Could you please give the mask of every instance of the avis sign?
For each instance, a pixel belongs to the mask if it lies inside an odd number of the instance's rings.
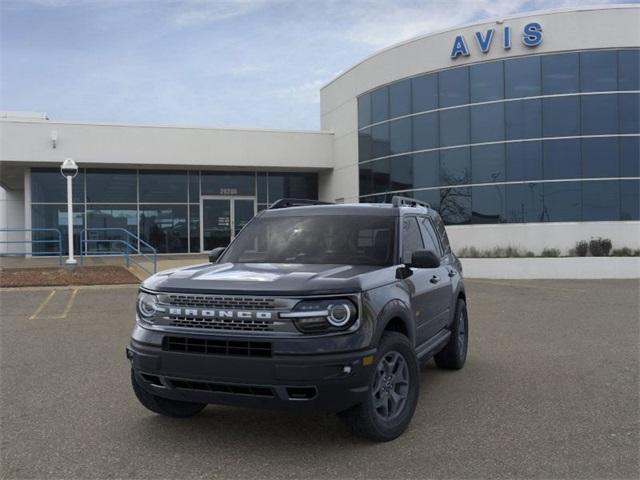
[[[540,24],[536,22],[531,22],[524,25],[521,36],[521,42],[528,47],[535,47],[541,43],[543,38],[542,28]],[[488,53],[494,40],[496,33],[496,29],[490,28],[486,32],[476,31],[474,35],[478,47],[482,53]],[[450,57],[454,60],[460,56],[470,56],[470,50],[463,35],[460,34],[455,37]],[[502,32],[502,48],[506,50],[510,49],[512,45],[512,29],[508,26],[504,26]]]

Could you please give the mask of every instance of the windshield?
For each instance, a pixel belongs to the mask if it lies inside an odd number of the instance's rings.
[[[247,263],[332,264],[389,266],[394,262],[395,217],[388,216],[314,215],[295,217],[287,216],[267,218],[262,217],[255,218],[245,227],[223,255],[220,262]]]

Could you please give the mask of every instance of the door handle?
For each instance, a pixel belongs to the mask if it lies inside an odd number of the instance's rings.
[[[440,279],[437,275],[433,275],[430,280],[430,283],[435,284],[439,282],[440,280]]]

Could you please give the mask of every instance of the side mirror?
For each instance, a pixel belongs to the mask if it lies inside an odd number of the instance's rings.
[[[226,249],[226,247],[217,247],[210,251],[208,256],[209,258],[209,262],[212,263],[216,263],[219,258]]]
[[[411,263],[406,266],[412,268],[436,268],[440,266],[440,259],[433,251],[429,250],[417,250],[412,253]]]

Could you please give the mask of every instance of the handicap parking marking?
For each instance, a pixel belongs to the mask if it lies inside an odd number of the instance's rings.
[[[59,290],[53,289],[49,294],[38,307],[34,313],[29,317],[30,320],[43,319],[66,319],[73,305],[79,290],[78,288],[74,288],[71,293],[67,302],[66,306],[61,314],[53,315],[41,315],[41,314],[45,308],[50,302],[57,292]]]

